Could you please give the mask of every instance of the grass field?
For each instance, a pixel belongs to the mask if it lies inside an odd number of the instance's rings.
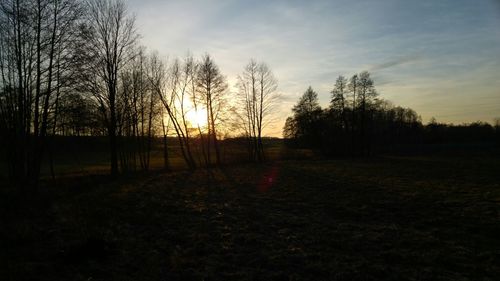
[[[67,177],[87,175],[108,174],[110,170],[110,162],[108,140],[106,137],[90,137],[86,136],[74,137],[59,137],[55,138],[45,152],[41,167],[41,178],[51,178],[49,154],[52,150],[55,177]],[[247,162],[248,159],[245,140],[231,139],[220,142],[222,160],[227,164]],[[188,169],[181,152],[177,138],[168,137],[168,146],[169,162],[172,170],[181,170]],[[163,148],[162,138],[153,140],[150,162],[150,170],[160,170],[164,169]],[[282,158],[284,148],[283,140],[274,138],[264,138],[264,144],[266,148],[266,153],[269,160],[274,160]],[[0,189],[2,181],[6,182],[8,176],[4,153],[0,148]],[[193,156],[200,166],[204,165],[204,161],[199,146],[193,141],[192,146]],[[301,157],[304,153],[300,151],[290,152],[287,149],[287,154],[291,153],[291,157]],[[137,169],[140,170],[139,161],[137,158]],[[212,154],[213,162],[216,154]]]
[[[494,153],[468,155],[456,153],[412,156],[381,156],[368,159],[312,160],[286,160],[270,162],[264,165],[248,164],[233,165],[213,170],[179,171],[168,174],[159,172],[132,176],[112,181],[103,176],[89,176],[63,179],[58,186],[48,187],[40,200],[20,208],[14,197],[2,196],[1,261],[0,280],[498,280],[500,273],[500,158]]]

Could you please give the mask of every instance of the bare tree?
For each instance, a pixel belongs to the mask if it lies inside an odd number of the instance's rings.
[[[203,105],[206,109],[207,113],[207,133],[208,137],[207,141],[206,150],[208,161],[210,164],[210,143],[212,142],[214,147],[216,159],[216,164],[221,164],[221,157],[219,145],[217,138],[217,124],[219,120],[219,115],[224,108],[225,101],[225,97],[228,88],[225,77],[221,73],[218,67],[210,56],[207,54],[203,56],[198,68],[196,84],[198,93],[198,103]]]
[[[262,161],[264,158],[264,149],[262,139],[262,131],[269,123],[272,110],[278,99],[278,94],[276,93],[277,85],[277,81],[269,67],[264,63],[257,63],[252,58],[245,68],[242,74],[237,77],[238,97],[240,110],[238,116],[242,123],[242,127],[249,141],[249,146],[250,158],[253,160]]]
[[[195,124],[190,124],[187,118],[187,112],[193,107],[189,105],[189,96],[193,96],[189,92],[192,88],[192,84],[195,78],[195,74],[194,70],[196,65],[192,59],[188,56],[184,61],[175,60],[172,75],[177,78],[173,79],[177,82],[172,93],[172,108],[174,112],[172,121],[177,125],[180,133],[183,144],[186,150],[186,155],[189,167],[194,169],[197,166],[193,156],[191,145],[191,127]]]
[[[191,77],[190,81],[190,85],[188,87],[189,97],[192,104],[192,108],[197,116],[203,112],[203,108],[199,98],[197,84],[197,77],[199,65],[195,60],[192,55],[188,54],[184,61],[186,69]],[[205,144],[206,142],[202,126],[199,122],[195,122],[197,123],[191,125],[195,125],[198,132],[199,142],[200,145],[196,146],[198,149],[199,162],[202,163],[201,158],[202,156],[206,166],[208,167],[210,164],[209,158],[206,152]],[[208,123],[207,125],[207,131],[208,129]]]
[[[1,124],[3,139],[13,148],[8,157],[10,176],[23,186],[26,180],[33,186],[37,186],[41,163],[46,145],[49,132],[50,123],[55,121],[55,116],[59,90],[66,84],[70,58],[70,47],[73,42],[75,25],[81,14],[81,10],[78,1],[68,0],[5,0],[0,3],[0,57],[1,79],[0,106]]]
[[[171,123],[170,116],[172,112],[171,107],[171,100],[167,98],[167,92],[166,88],[167,80],[167,72],[164,63],[160,59],[156,53],[151,53],[148,66],[148,78],[150,87],[153,95],[155,95],[162,103],[160,114],[162,131],[163,137],[163,146],[164,170],[170,170],[168,147],[168,136],[169,128]]]
[[[369,145],[370,142],[367,141],[367,124],[368,120],[367,104],[371,104],[374,100],[377,95],[374,85],[373,81],[370,76],[370,72],[364,71],[359,74],[358,96],[361,101],[360,107],[361,113],[360,137],[362,145],[362,154],[369,153],[370,148]]]
[[[192,154],[190,142],[189,128],[186,118],[186,110],[187,92],[192,80],[192,72],[189,65],[183,64],[176,58],[168,71],[168,75],[162,74],[165,78],[161,81],[157,81],[164,84],[159,84],[155,85],[157,93],[168,115],[170,123],[172,126],[177,136],[183,158],[190,169],[196,168],[196,163]]]
[[[356,121],[357,101],[357,96],[359,79],[357,73],[350,78],[349,83],[347,86],[348,92],[350,95],[352,99],[352,103],[351,114],[352,112],[351,121],[351,151],[354,152],[354,149],[356,145],[356,137],[354,132],[355,132]]]
[[[149,66],[150,60],[146,55],[144,47],[141,47],[137,52],[133,60],[130,61],[120,75],[121,81],[119,89],[119,112],[118,129],[119,135],[125,135],[120,144],[120,162],[124,169],[131,169],[136,170],[138,165],[143,170],[149,170],[152,145],[152,140],[154,133],[154,122],[159,114],[158,97],[154,92],[149,80]]]
[[[134,18],[128,15],[125,5],[121,0],[88,0],[86,4],[86,20],[80,31],[81,41],[81,46],[78,51],[83,83],[87,91],[93,94],[100,107],[106,123],[110,144],[111,174],[115,176],[118,172],[118,161],[117,122],[118,118],[117,103],[117,95],[120,72],[134,55],[134,45],[138,38],[135,28]]]

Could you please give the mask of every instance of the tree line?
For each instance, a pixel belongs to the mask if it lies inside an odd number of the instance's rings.
[[[365,156],[373,153],[374,148],[387,147],[398,144],[448,143],[455,142],[491,142],[500,140],[500,119],[496,120],[494,126],[484,122],[475,122],[470,124],[454,125],[439,123],[433,118],[428,124],[424,125],[420,117],[414,110],[394,105],[390,102],[380,98],[369,72],[365,71],[355,74],[348,79],[342,75],[338,77],[331,92],[330,105],[324,109],[319,105],[318,95],[310,86],[292,108],[293,115],[287,118],[283,130],[283,135],[288,146],[317,149],[330,156]]]
[[[0,140],[10,181],[22,188],[37,188],[43,158],[51,158],[56,149],[52,145],[54,136],[106,136],[109,140],[110,171],[112,175],[130,171],[149,170],[153,138],[162,137],[164,165],[165,169],[170,169],[168,150],[171,135],[175,135],[183,158],[190,170],[202,165],[208,167],[222,163],[220,141],[229,132],[241,134],[246,140],[249,159],[261,162],[264,158],[262,131],[268,124],[277,96],[277,80],[266,63],[250,60],[237,78],[237,93],[231,93],[227,80],[211,55],[205,54],[199,60],[190,54],[181,59],[164,60],[157,52],[147,50],[141,44],[134,17],[129,13],[125,4],[119,0],[0,0]],[[204,122],[193,122],[193,117],[203,115]]]

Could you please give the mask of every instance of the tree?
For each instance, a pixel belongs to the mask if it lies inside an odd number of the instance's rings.
[[[239,116],[242,123],[242,126],[249,141],[249,146],[250,158],[253,160],[262,161],[264,157],[264,151],[262,139],[262,131],[268,124],[271,111],[277,102],[278,94],[276,93],[277,85],[277,81],[269,67],[264,63],[258,63],[253,60],[249,61],[242,74],[237,77],[238,99],[240,105],[240,109],[237,115]]]
[[[74,28],[81,15],[79,2],[72,0],[5,0],[0,3],[0,61],[1,77],[0,100],[0,127],[2,131],[2,140],[13,148],[8,152],[9,173],[12,180],[23,186],[29,185],[36,188],[39,176],[41,163],[47,143],[47,137],[50,133],[51,124],[55,123],[59,93],[61,88],[67,86],[69,78],[72,72],[68,63],[71,59],[71,48],[74,42]]]
[[[162,60],[161,61],[156,53],[152,53],[150,56],[148,68],[148,82],[152,92],[152,95],[154,95],[161,101],[163,106],[160,115],[163,138],[163,147],[164,169],[168,171],[170,167],[168,149],[168,143],[169,119],[165,118],[170,115],[170,107],[171,103],[166,97],[166,84],[167,76],[165,66]],[[168,112],[165,115],[165,109]]]
[[[374,100],[378,93],[375,90],[374,83],[370,76],[370,72],[364,71],[359,74],[358,96],[361,101],[361,116],[360,137],[362,145],[362,154],[369,153],[370,151],[370,142],[366,139],[369,137],[366,132],[369,125],[368,123],[367,104],[371,104]]]
[[[284,125],[283,132],[283,136],[286,140],[295,139],[297,138],[297,131],[298,131],[296,122],[294,118],[292,117],[287,117],[287,118]]]
[[[95,124],[90,123],[93,118],[91,104],[81,95],[77,93],[69,93],[63,96],[62,96],[59,102],[59,115],[58,113],[59,121],[57,126],[59,134],[64,135],[74,135],[78,136],[83,135],[90,135],[90,126]]]
[[[192,55],[188,54],[184,61],[185,66],[186,74],[191,77],[190,82],[187,88],[188,90],[188,95],[192,104],[192,108],[189,110],[194,110],[194,113],[197,115],[203,112],[202,100],[200,100],[198,93],[198,81],[197,74],[198,76],[199,63],[197,63]],[[208,154],[205,147],[206,139],[200,122],[196,122],[196,124],[192,124],[194,127],[195,125],[198,132],[199,141],[198,150],[199,161],[201,164],[201,156],[205,162],[206,167],[210,166]],[[206,130],[208,131],[208,122]]]
[[[351,150],[353,153],[356,146],[356,135],[355,137],[356,121],[357,101],[356,96],[358,89],[358,76],[359,75],[355,74],[349,79],[349,83],[347,87],[349,93],[352,99],[351,112]]]
[[[173,63],[176,64],[174,74],[176,77],[177,84],[172,96],[173,100],[172,106],[175,112],[175,121],[178,125],[186,150],[186,154],[189,166],[193,169],[197,166],[193,156],[191,145],[191,137],[190,128],[195,124],[189,124],[187,117],[187,112],[194,109],[188,105],[189,99],[197,89],[193,88],[193,83],[196,79],[196,64],[193,58],[189,55],[181,62],[177,60]],[[196,124],[200,130],[199,124]]]
[[[161,85],[158,91],[158,94],[167,112],[170,121],[177,135],[184,160],[190,169],[196,168],[196,163],[192,154],[190,142],[190,136],[188,124],[186,117],[187,108],[185,104],[188,96],[187,92],[191,83],[194,78],[193,67],[192,61],[188,60],[184,63],[181,63],[177,58],[171,66],[168,73],[167,82],[166,80],[168,90],[162,90]]]
[[[322,124],[323,118],[322,119],[323,113],[318,101],[318,95],[310,86],[300,98],[296,105],[292,108],[293,116],[293,120],[290,120],[286,126],[286,134],[295,136],[297,144],[304,146],[318,146],[321,139],[320,135],[323,128]],[[295,128],[295,132],[291,131]]]
[[[359,74],[358,91],[358,95],[360,100],[361,98],[361,112],[366,111],[366,105],[372,102],[377,95],[378,95],[375,89],[373,80],[371,79],[370,74],[369,72],[365,71],[364,71]]]
[[[332,96],[331,100],[330,105],[331,110],[335,112],[339,112],[342,122],[343,130],[347,130],[348,128],[346,112],[346,96],[347,84],[347,80],[344,76],[340,75],[337,79],[334,88],[331,92]]]
[[[126,68],[121,72],[121,86],[119,89],[120,118],[118,121],[118,128],[119,135],[125,135],[120,145],[120,162],[122,165],[122,169],[131,169],[136,170],[138,161],[142,170],[149,170],[150,156],[152,148],[152,140],[154,133],[154,123],[159,113],[157,104],[159,100],[158,95],[154,93],[153,88],[148,77],[150,68],[150,60],[145,52],[145,48],[140,48],[137,52],[136,56],[128,63]]]
[[[217,138],[217,124],[219,120],[219,115],[222,111],[225,104],[225,97],[228,88],[225,77],[221,73],[218,67],[210,56],[207,54],[203,56],[198,68],[196,83],[198,95],[197,97],[199,102],[206,108],[207,114],[207,129],[208,137],[206,147],[206,152],[209,164],[210,162],[210,142],[212,141],[214,147],[216,159],[216,164],[221,164],[220,150]]]
[[[118,172],[118,163],[117,122],[118,118],[117,103],[117,95],[120,72],[134,55],[134,45],[138,38],[135,28],[135,19],[127,14],[125,4],[120,0],[88,0],[86,4],[86,21],[81,27],[80,33],[81,39],[81,47],[75,51],[79,54],[79,62],[83,85],[88,91],[92,93],[98,102],[105,120],[109,139],[111,163],[111,174],[115,176]]]
[[[355,155],[365,155],[370,153],[371,144],[416,143],[422,139],[423,133],[421,119],[416,112],[408,108],[396,107],[387,101],[378,99],[374,84],[368,72],[363,72],[352,76],[349,82],[342,75],[337,78],[334,88],[331,92],[332,96],[329,111],[322,111],[319,106],[317,94],[309,87],[292,109],[293,115],[286,120],[283,132],[287,144],[311,148],[321,149],[322,155],[345,155],[348,151]],[[488,130],[478,125],[484,133]],[[349,150],[349,141],[351,137],[352,144]],[[433,136],[432,132],[428,135]]]
[[[300,116],[302,115],[310,117],[317,111],[321,109],[321,108],[318,101],[318,94],[313,90],[311,86],[308,87],[308,88],[301,97],[298,102],[292,109],[292,110],[295,114]]]
[[[494,125],[493,125],[495,130],[496,138],[497,142],[500,143],[500,117],[496,117],[495,119],[494,117]]]

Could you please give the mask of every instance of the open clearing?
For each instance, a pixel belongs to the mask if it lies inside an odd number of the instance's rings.
[[[495,280],[500,274],[500,160],[492,157],[447,158],[403,157],[379,157],[366,160],[279,161],[263,165],[242,164],[213,170],[212,174],[204,170],[137,176],[113,182],[103,177],[84,177],[70,180],[44,193],[50,200],[19,212],[14,198],[4,198],[2,210],[4,225],[0,231],[2,246],[0,280]]]

